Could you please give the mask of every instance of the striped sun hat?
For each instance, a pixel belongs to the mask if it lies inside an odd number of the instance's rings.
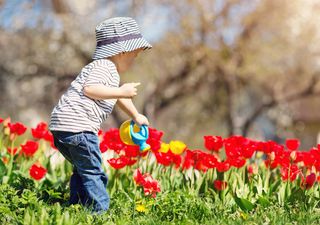
[[[96,28],[96,37],[97,45],[94,53],[92,58],[95,60],[112,56],[116,55],[123,52],[128,52],[133,51],[140,48],[145,49],[149,49],[153,47],[141,36],[138,25],[135,20],[129,17],[116,17],[114,18],[108,19],[100,23]]]

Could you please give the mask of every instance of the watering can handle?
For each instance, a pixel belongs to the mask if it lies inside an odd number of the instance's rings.
[[[146,125],[144,125],[140,126],[140,131],[138,132],[134,132],[134,128],[135,122],[132,120],[130,124],[130,132],[131,136],[136,138],[137,139],[144,139],[148,138],[149,134],[148,126]]]

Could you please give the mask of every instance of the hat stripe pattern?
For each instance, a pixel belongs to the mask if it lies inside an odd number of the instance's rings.
[[[103,45],[110,44],[121,41],[124,41],[137,38],[142,38],[142,35],[140,34],[128,34],[128,35],[117,37],[113,37],[108,39],[102,40],[97,42],[97,46],[101,46]]]
[[[139,28],[135,20],[131,18],[127,17],[117,17],[110,19],[106,20],[99,24],[96,28],[96,34],[97,46],[92,58],[95,60],[98,59],[105,58],[119,54],[123,52],[128,52],[133,51],[140,48],[145,49],[143,50],[153,48],[143,37],[140,33]]]

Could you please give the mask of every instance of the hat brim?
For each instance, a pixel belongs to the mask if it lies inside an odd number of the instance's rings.
[[[92,59],[95,60],[109,57],[125,52],[135,51],[134,50],[142,48],[144,50],[151,49],[152,45],[146,41],[143,37],[140,38],[132,39],[124,41],[117,42],[100,46],[97,46],[94,53],[93,54]]]

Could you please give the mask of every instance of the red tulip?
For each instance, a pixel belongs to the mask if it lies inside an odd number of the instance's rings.
[[[138,157],[140,152],[139,147],[140,146],[126,145],[125,145],[123,150],[124,150],[126,158],[127,157]]]
[[[4,119],[0,117],[0,122],[1,124],[4,120]]]
[[[223,141],[221,137],[219,136],[204,136],[205,142],[205,148],[211,151],[219,151],[222,147],[223,145]]]
[[[128,158],[127,162],[127,166],[130,166],[134,165],[137,161],[137,160],[130,158]]]
[[[161,147],[161,141],[158,139],[152,138],[148,138],[147,142],[146,143],[150,145],[152,151],[154,152],[158,152],[158,151]]]
[[[230,159],[228,160],[232,166],[237,167],[235,168],[240,168],[244,166],[246,164],[246,160],[243,158],[239,157],[239,158]]]
[[[33,141],[28,141],[23,145],[21,145],[21,149],[22,149],[21,151],[27,156],[33,156],[36,151],[38,150],[38,146],[39,146],[37,142]]]
[[[48,131],[47,128],[47,124],[44,122],[40,122],[36,127],[31,129],[32,135],[34,138],[41,139],[45,137]]]
[[[259,146],[258,148],[262,147],[262,151],[267,154],[268,153],[272,153],[270,152],[276,151],[280,149],[283,149],[283,146],[273,141],[268,141],[266,142],[265,142],[261,144],[261,142],[259,142],[258,146]]]
[[[109,148],[110,149],[114,150],[115,152],[119,154],[122,149],[124,148],[125,144],[121,141],[120,137],[119,130],[114,128],[112,128],[104,134],[103,139]]]
[[[205,172],[210,168],[212,168],[213,164],[215,163],[213,158],[208,154],[200,150],[196,150],[190,151],[192,150],[186,150],[186,153],[182,167],[184,169],[188,169],[192,166],[197,170]]]
[[[182,159],[181,155],[178,155],[174,154],[170,151],[169,151],[172,155],[172,163],[175,164],[175,168],[179,168],[181,164],[182,160]]]
[[[156,193],[157,193],[161,191],[160,186],[158,181],[151,178],[151,180],[147,180],[144,186],[143,185],[145,195],[152,195],[150,196],[154,198],[156,197]]]
[[[224,162],[218,162],[217,164],[217,168],[218,172],[225,172],[229,170],[230,168],[230,163],[226,161]]]
[[[226,189],[227,185],[227,182],[219,180],[215,180],[214,183],[214,188],[219,191]]]
[[[247,170],[249,175],[256,174],[258,173],[258,166],[255,164],[251,164],[253,165],[248,165]]]
[[[293,182],[301,172],[301,171],[296,164],[293,164],[288,167],[282,167],[280,170],[281,176],[283,181],[289,180],[287,179],[290,178],[290,181]]]
[[[320,151],[311,150],[308,152],[303,152],[303,161],[305,165],[305,166],[309,166],[310,167],[312,166],[316,163],[317,159],[318,155],[319,157],[318,152]]]
[[[193,153],[194,164],[194,168],[200,171],[206,172],[209,168],[208,167],[209,162],[208,164],[207,158],[209,154],[206,153],[200,150],[194,150]]]
[[[306,177],[305,184],[306,189],[310,189],[314,184],[316,180],[316,177],[315,173],[312,173]]]
[[[242,154],[245,158],[250,159],[253,155],[257,148],[257,146],[253,145],[249,145],[251,146],[245,146],[242,150]]]
[[[171,152],[171,150],[169,150],[169,151],[165,153],[163,152],[156,152],[154,153],[158,163],[163,165],[166,166],[170,166],[171,164],[175,164],[175,168],[178,168],[180,165],[182,160],[180,155],[177,155]]]
[[[100,148],[101,153],[103,153],[107,151],[108,150],[108,146],[106,142],[107,141],[102,140],[104,141],[100,142],[99,148]]]
[[[300,141],[297,139],[287,139],[286,141],[286,145],[288,149],[293,151],[298,149],[298,148],[300,145]]]
[[[135,160],[131,160],[131,159],[124,156],[120,156],[119,158],[114,158],[107,160],[112,167],[116,169],[120,169],[128,165],[132,165],[137,161]]]
[[[172,161],[172,155],[168,154],[169,153],[156,152],[155,155],[156,158],[158,163],[164,165],[164,166],[168,166],[171,165]]]
[[[160,140],[163,135],[163,132],[149,127],[149,138],[156,139],[156,140]]]
[[[186,170],[190,168],[190,167],[194,165],[193,152],[193,151],[187,149],[186,152],[186,156],[185,154],[184,161],[182,167],[182,169]]]
[[[254,171],[252,166],[250,164],[247,168],[248,175],[249,173],[250,175],[253,174],[253,170]]]
[[[229,142],[230,143],[226,142],[228,143],[225,143],[225,151],[228,158],[236,158],[241,156],[242,154],[242,147]]]
[[[160,188],[159,182],[157,180],[153,179],[151,175],[147,173],[143,175],[141,173],[139,169],[137,169],[134,173],[134,179],[137,185],[143,187],[145,195],[151,195],[151,197],[155,198],[157,193],[161,191]]]
[[[203,162],[207,168],[216,168],[217,166],[218,160],[216,156],[210,154],[206,154],[203,160]]]
[[[44,140],[50,143],[50,145],[53,149],[57,149],[54,144],[54,139],[52,133],[50,131],[46,131],[43,137]]]
[[[7,150],[9,154],[15,155],[17,152],[18,148],[16,148],[12,149],[8,147]]]
[[[101,136],[103,136],[104,132],[103,134],[103,130],[99,129],[98,134],[99,138]]]
[[[44,134],[42,138],[47,141],[53,143],[54,139],[52,133],[50,131],[46,131],[45,133],[44,131]]]
[[[140,170],[141,169],[136,169],[134,172],[134,179],[137,184],[143,186],[145,182],[145,180]]]
[[[12,134],[20,135],[24,134],[27,128],[27,127],[22,124],[23,123],[18,122],[13,124],[12,123],[8,123],[8,127],[9,127],[11,135]]]
[[[40,165],[41,164],[35,163],[37,164],[33,164],[29,170],[29,172],[30,176],[36,180],[38,180],[42,179],[45,175],[47,171],[45,168]]]

